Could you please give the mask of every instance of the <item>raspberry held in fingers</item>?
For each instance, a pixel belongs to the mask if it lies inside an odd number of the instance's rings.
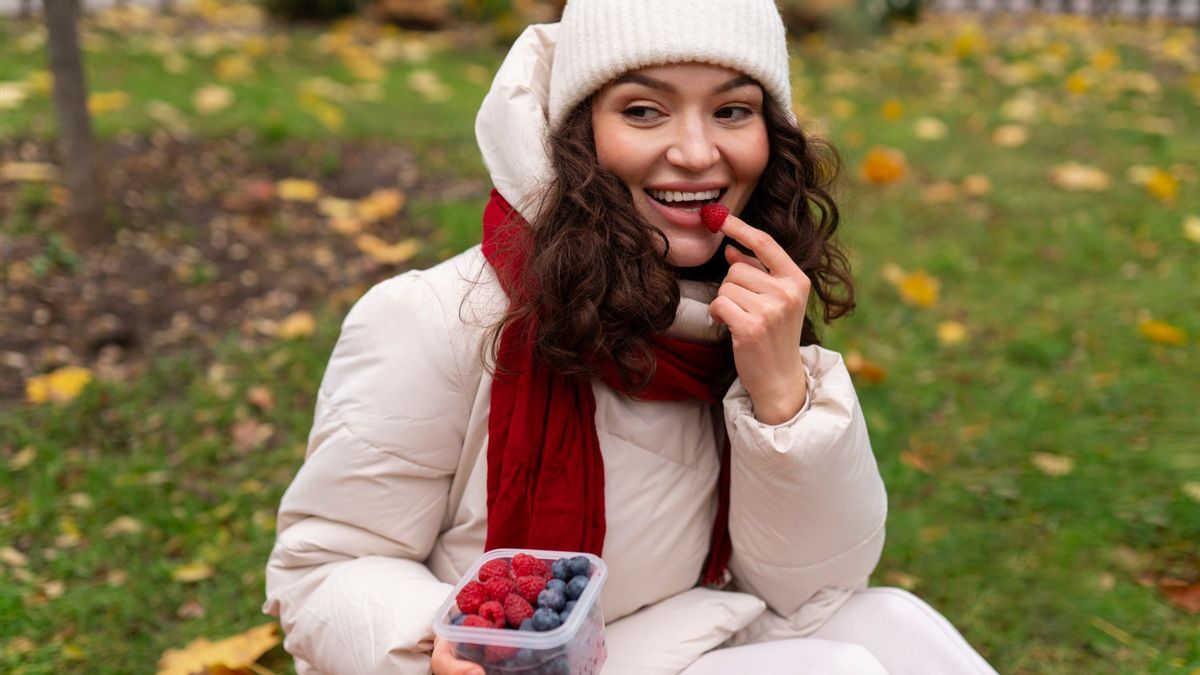
[[[719,204],[706,204],[700,211],[703,224],[712,232],[715,233],[719,231],[723,225],[726,218],[729,214],[729,209],[723,205]]]

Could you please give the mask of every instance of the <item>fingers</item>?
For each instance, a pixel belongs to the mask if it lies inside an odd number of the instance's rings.
[[[798,267],[784,249],[767,233],[751,226],[730,213],[726,220],[720,232],[748,248],[770,273],[790,275],[800,271]]]
[[[436,675],[484,675],[484,669],[477,664],[457,658],[450,643],[440,638],[435,638],[434,647],[430,664],[432,672]]]

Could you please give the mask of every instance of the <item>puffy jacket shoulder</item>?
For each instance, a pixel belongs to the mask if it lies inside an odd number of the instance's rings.
[[[448,420],[465,420],[469,416],[482,371],[483,348],[488,327],[498,318],[506,300],[477,246],[430,269],[406,272],[375,285],[356,303],[347,316],[319,389],[321,402],[345,427],[377,451],[399,455],[407,461],[441,471],[454,471],[458,459],[443,452],[454,444],[431,442],[445,434]],[[320,445],[310,441],[310,449]]]

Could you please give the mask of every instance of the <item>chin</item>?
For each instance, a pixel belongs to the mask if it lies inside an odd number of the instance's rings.
[[[713,235],[703,242],[693,241],[672,241],[670,251],[666,257],[667,263],[678,268],[700,267],[713,258],[719,251],[722,239],[717,235]]]

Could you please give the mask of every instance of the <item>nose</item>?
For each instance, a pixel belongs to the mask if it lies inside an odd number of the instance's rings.
[[[673,165],[697,173],[706,170],[719,160],[720,152],[703,120],[688,116],[688,118],[680,120],[675,126],[673,137],[666,154],[667,161]]]

